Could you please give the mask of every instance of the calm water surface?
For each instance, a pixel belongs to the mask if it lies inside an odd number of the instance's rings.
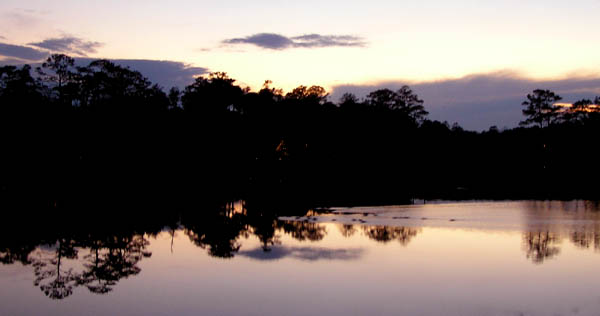
[[[304,216],[274,217],[250,213],[242,203],[237,203],[212,216],[183,216],[174,223],[114,230],[110,233],[82,231],[62,235],[27,237],[32,234],[25,230],[2,236],[0,247],[0,315],[364,315],[600,315],[600,207],[594,202],[525,202],[450,203],[407,206],[337,209],[324,213],[310,212]]]

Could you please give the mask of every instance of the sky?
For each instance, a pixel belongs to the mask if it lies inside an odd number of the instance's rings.
[[[458,122],[468,128],[481,129],[492,125],[514,127],[520,118],[520,103],[527,93],[543,84],[552,86],[569,101],[600,94],[600,65],[598,36],[600,31],[600,0],[546,1],[533,0],[475,1],[460,0],[372,1],[336,0],[322,1],[214,1],[102,0],[3,0],[0,4],[0,64],[36,63],[50,53],[59,52],[82,58],[107,58],[134,67],[166,88],[191,82],[194,76],[214,71],[225,71],[241,85],[257,90],[267,78],[276,86],[288,91],[299,85],[321,85],[331,92],[334,101],[346,90],[364,96],[365,89],[392,88],[408,83],[423,98],[432,118]],[[477,89],[486,88],[484,96]]]

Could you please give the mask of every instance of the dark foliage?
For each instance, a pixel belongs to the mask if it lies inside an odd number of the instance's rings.
[[[38,208],[118,205],[123,208],[154,208],[162,206],[190,209],[200,199],[251,198],[296,201],[299,206],[407,203],[416,198],[553,198],[598,198],[599,165],[594,161],[595,143],[600,127],[598,107],[589,100],[581,100],[568,109],[553,104],[561,98],[548,90],[535,90],[524,103],[525,124],[535,126],[503,130],[493,127],[484,132],[466,131],[456,124],[428,120],[423,101],[406,85],[397,91],[384,89],[371,92],[364,101],[348,93],[336,104],[330,101],[325,90],[317,86],[301,86],[286,94],[270,86],[269,80],[258,93],[242,88],[223,72],[201,77],[181,91],[175,87],[167,93],[135,70],[121,67],[106,60],[97,60],[84,67],[75,67],[73,59],[63,55],[53,55],[33,74],[29,66],[0,68],[0,204],[5,207],[33,210]]]

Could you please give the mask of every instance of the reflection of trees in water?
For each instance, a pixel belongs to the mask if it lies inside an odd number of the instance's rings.
[[[600,200],[587,200],[585,201],[584,202],[585,208],[591,211],[596,213],[600,212]]]
[[[76,246],[74,239],[62,238],[57,241],[55,250],[40,250],[37,255],[31,259],[35,274],[34,285],[39,286],[46,296],[52,299],[62,299],[71,295],[75,286],[77,286],[78,275],[74,272],[72,268],[68,268],[64,267],[64,260],[69,259],[77,259],[78,250],[74,247]]]
[[[55,248],[47,249],[39,248],[30,258],[34,271],[35,276],[34,285],[39,286],[46,296],[52,299],[62,299],[71,295],[77,286],[85,286],[91,293],[102,294],[110,292],[120,279],[139,274],[142,270],[136,265],[144,258],[152,255],[144,249],[149,245],[149,241],[142,235],[113,235],[98,239],[88,238],[77,241],[75,239],[61,238],[56,242]],[[65,259],[79,260],[79,253],[88,248],[90,253],[82,257],[83,261],[71,261],[67,268]],[[72,267],[76,263],[82,266],[83,270],[77,271]]]
[[[320,241],[326,236],[327,232],[325,226],[319,224],[306,221],[281,221],[280,224],[280,228],[286,233],[291,235],[295,239],[302,241],[308,240],[311,241]]]
[[[402,227],[380,226],[364,226],[363,231],[367,237],[376,241],[380,242],[385,243],[395,240],[399,241],[403,245],[407,245],[411,240],[414,237],[418,234],[420,230],[416,228]]]
[[[570,241],[575,245],[578,247],[583,248],[589,248],[592,244],[597,249],[599,245],[598,244],[600,237],[594,233],[589,233],[578,231],[573,231],[570,235]]]
[[[522,204],[526,209],[531,217],[529,218],[535,218],[541,214],[549,214],[562,215],[571,218],[575,218],[600,219],[600,201],[578,200],[574,200],[572,201],[527,201]]]
[[[585,249],[593,248],[600,251],[600,204],[596,201],[528,201],[523,204],[526,208],[525,218],[526,224],[532,232],[523,233],[523,244],[528,258],[535,263],[543,263],[545,259],[553,257],[559,254],[560,250],[557,244],[561,241],[561,235],[568,236],[569,241],[578,248]]]
[[[211,256],[223,258],[232,258],[236,252],[240,249],[241,245],[237,238],[245,231],[245,226],[242,221],[243,215],[235,214],[231,216],[219,215],[194,218],[192,221],[184,222],[185,233],[194,244],[203,249],[208,248],[208,251]]]
[[[357,229],[353,226],[355,225],[347,224],[340,224],[338,227],[342,236],[348,238],[354,235],[357,231]]]
[[[29,257],[30,253],[34,251],[37,246],[32,244],[22,244],[14,243],[16,244],[0,245],[0,263],[5,264],[12,264],[16,262],[20,262],[24,265],[27,265],[31,263]]]
[[[570,233],[570,241],[575,245],[580,248],[592,248],[596,250],[596,251],[600,251],[600,227],[595,224],[593,228],[587,227],[582,227]]]
[[[278,221],[278,212],[259,204],[245,203],[228,203],[221,207],[217,207],[217,212],[205,214],[186,214],[182,223],[185,233],[194,244],[208,251],[210,256],[222,258],[232,258],[241,249],[240,237],[248,237],[252,234],[257,237],[261,243],[261,248],[266,252],[271,251],[271,247],[281,243],[280,231],[300,241],[318,241],[323,239],[327,233],[325,226],[316,223],[293,221]]]
[[[261,244],[261,248],[266,252],[271,251],[271,246],[281,244],[280,236],[276,233],[277,222],[275,219],[269,220],[265,220],[259,217],[258,220],[250,221],[249,225],[252,229],[252,233],[260,240]]]
[[[110,292],[117,283],[118,279],[113,278],[108,262],[105,258],[106,254],[106,251],[102,249],[102,242],[94,241],[90,249],[90,253],[83,258],[87,261],[83,263],[85,269],[78,282],[78,283],[87,287],[92,293],[103,294]]]
[[[141,235],[135,235],[131,236],[115,236],[109,239],[103,244],[95,240],[90,249],[90,253],[83,258],[87,260],[84,264],[85,270],[81,275],[78,281],[79,285],[83,285],[93,293],[104,294],[112,291],[113,287],[120,279],[139,274],[142,270],[136,265],[144,258],[152,255],[144,249],[149,245],[149,241]]]
[[[149,243],[145,236],[153,236],[162,231],[171,235],[171,247],[176,234],[180,229],[196,246],[206,249],[210,257],[231,258],[241,249],[241,239],[252,235],[258,238],[263,252],[271,252],[273,245],[281,244],[281,235],[286,234],[299,241],[321,241],[327,234],[326,225],[313,221],[278,221],[278,211],[256,205],[250,209],[246,203],[229,203],[224,206],[219,206],[213,211],[183,213],[180,218],[169,217],[167,221],[158,220],[143,222],[137,226],[138,217],[131,222],[126,221],[114,223],[122,229],[115,229],[109,234],[102,228],[96,231],[93,225],[85,230],[97,233],[76,233],[56,235],[47,231],[10,239],[10,231],[0,237],[0,262],[7,264],[18,262],[32,265],[35,273],[35,284],[51,299],[60,299],[71,295],[76,287],[84,287],[93,293],[102,294],[111,292],[120,280],[141,273],[138,262],[152,254],[145,250]],[[588,206],[582,207],[575,204],[572,211],[560,212],[554,209],[546,210],[547,205],[538,203],[531,210],[531,219],[535,220],[540,212],[547,213],[552,212],[552,217],[582,220],[584,224],[569,231],[568,235],[571,242],[582,248],[600,249],[600,216],[599,212],[590,212]],[[523,235],[523,247],[528,258],[537,264],[555,256],[561,251],[558,246],[560,226],[538,228]],[[350,238],[360,232],[369,239],[383,243],[398,242],[405,246],[421,231],[417,228],[381,226],[369,226],[338,224],[341,235]],[[52,248],[37,248],[41,244],[51,244]],[[533,220],[532,225],[540,224]]]
[[[122,278],[138,274],[141,270],[136,264],[145,257],[150,257],[151,253],[144,250],[149,245],[149,241],[141,235],[134,235],[132,236],[115,236],[108,241],[106,245],[107,252],[105,258],[110,274],[115,278]]]
[[[523,238],[524,247],[525,249],[527,258],[532,260],[535,264],[540,264],[544,262],[544,260],[552,258],[560,252],[560,248],[555,245],[561,242],[560,237],[557,233],[547,231],[539,231],[537,232],[528,232],[524,233]]]
[[[152,236],[162,231],[164,227],[178,221],[178,217],[168,214],[164,216],[143,216],[137,213],[101,211],[92,208],[89,213],[94,215],[93,221],[70,209],[58,209],[54,206],[47,212],[33,213],[37,215],[32,219],[31,213],[12,213],[5,226],[0,232],[0,261],[5,264],[21,263],[25,265],[31,265],[33,270],[33,285],[37,287],[49,298],[59,300],[71,296],[77,288],[85,288],[92,293],[101,294],[110,292],[120,280],[140,273],[139,261],[152,255],[147,250],[149,243],[147,236]]]

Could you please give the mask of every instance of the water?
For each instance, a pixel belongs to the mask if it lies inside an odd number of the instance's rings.
[[[137,226],[131,222],[116,228],[112,226],[94,230],[78,229],[50,236],[48,232],[36,234],[24,230],[2,235],[0,248],[0,315],[364,315],[599,315],[600,308],[600,207],[594,202],[526,202],[477,202],[432,204],[411,206],[334,209],[327,213],[311,212],[299,216],[277,217],[253,213],[240,202],[224,208],[222,212],[208,216],[183,214],[178,220],[160,225],[160,221]]]

